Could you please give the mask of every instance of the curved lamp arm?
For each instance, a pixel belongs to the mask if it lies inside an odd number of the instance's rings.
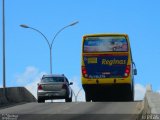
[[[76,25],[76,24],[80,22],[77,21],[75,22],[74,22],[60,29],[55,35],[50,45],[51,49],[53,44],[53,43],[58,34],[66,28],[72,26]]]
[[[50,43],[49,42],[47,38],[42,32],[35,28],[27,26],[28,25],[21,24],[23,25],[19,25],[24,28],[29,28],[39,33],[43,36],[47,43],[50,49],[51,49]]]

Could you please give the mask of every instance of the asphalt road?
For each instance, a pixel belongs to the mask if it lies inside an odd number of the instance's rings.
[[[136,102],[87,102],[89,103],[83,102],[63,103],[64,102],[58,103],[29,103],[12,106],[4,108],[0,108],[1,119],[6,120],[3,118],[11,118],[15,120],[136,120],[136,119],[138,115],[141,111],[142,104],[141,100]]]

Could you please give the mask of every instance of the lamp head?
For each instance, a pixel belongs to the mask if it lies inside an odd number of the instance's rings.
[[[78,21],[72,23],[68,26],[72,26],[77,24],[78,23],[80,22]]]
[[[28,28],[30,27],[24,24],[19,25],[24,28]]]

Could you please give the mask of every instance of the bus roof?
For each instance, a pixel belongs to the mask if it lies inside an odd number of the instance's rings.
[[[102,33],[98,34],[87,34],[82,37],[87,37],[100,36],[123,36],[128,37],[128,35],[127,34],[113,33]]]

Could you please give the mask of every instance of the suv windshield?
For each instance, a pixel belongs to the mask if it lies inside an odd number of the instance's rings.
[[[42,77],[42,82],[64,82],[64,77],[44,77],[43,79]]]
[[[127,52],[128,50],[128,46],[126,38],[121,36],[115,36],[111,37],[107,36],[102,36],[104,37],[87,37],[84,42],[84,52],[88,53],[93,52],[111,52],[115,51],[120,52],[120,51]]]

